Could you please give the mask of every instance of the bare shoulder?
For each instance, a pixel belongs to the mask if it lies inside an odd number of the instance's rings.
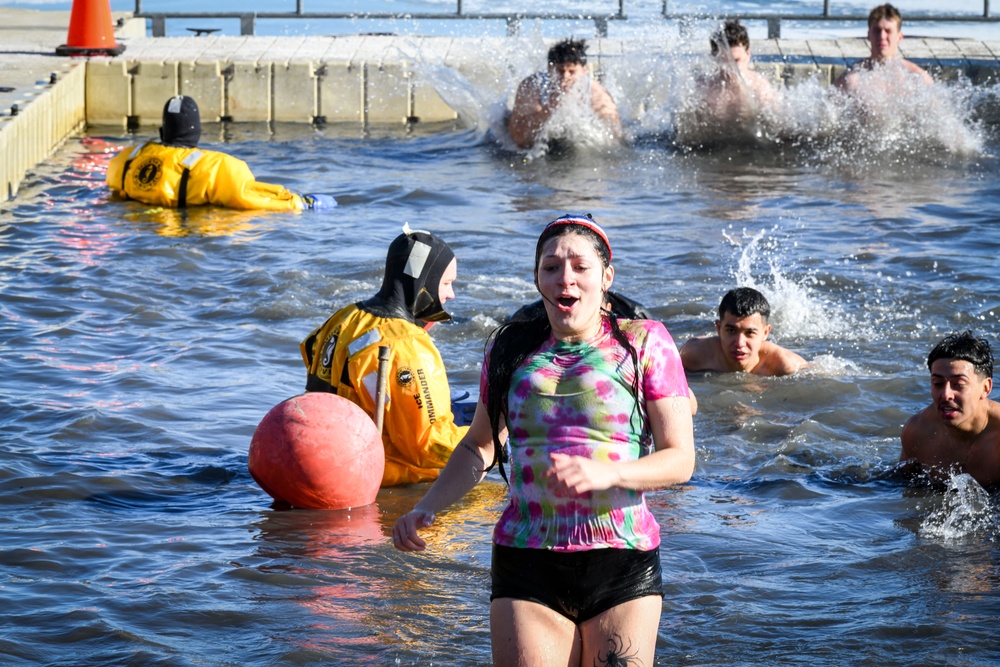
[[[792,374],[806,367],[808,363],[803,357],[794,352],[769,341],[764,341],[760,351],[762,374],[779,376]]]
[[[610,93],[608,92],[606,87],[595,77],[591,81],[591,86],[592,94],[601,95],[606,95],[610,97]]]
[[[754,89],[774,91],[776,87],[774,81],[755,70],[750,70],[749,77]]]
[[[689,349],[692,353],[700,351],[707,350],[720,345],[719,337],[715,335],[706,335],[688,339],[682,346],[682,349]]]
[[[541,87],[546,83],[547,75],[545,72],[536,72],[524,78],[520,83],[519,87],[527,89],[536,89]]]
[[[859,76],[857,72],[848,71],[843,74],[834,82],[833,87],[843,93],[852,94],[858,89],[858,80]]]
[[[899,461],[904,464],[903,470],[905,474],[914,475],[920,471],[921,467],[919,452],[920,446],[924,440],[921,436],[927,432],[922,425],[925,419],[926,408],[908,418],[901,431],[900,436],[900,450]]]
[[[990,400],[988,404],[989,426],[992,430],[994,427],[998,442],[1000,442],[1000,402]]]
[[[613,106],[615,103],[613,98],[610,93],[602,84],[595,80],[591,84],[591,99],[594,104],[607,105]]]
[[[867,60],[856,61],[847,67],[834,82],[834,87],[843,90],[850,90],[855,88],[859,70],[865,68],[867,64]]]
[[[714,370],[716,365],[714,361],[717,355],[721,350],[721,345],[718,336],[710,335],[688,339],[679,349],[683,367],[688,371],[699,371]]]
[[[515,95],[519,98],[526,96],[536,97],[540,92],[544,82],[540,73],[536,73],[523,79],[519,84]]]
[[[919,75],[926,83],[933,83],[933,79],[927,71],[918,65],[909,60],[903,59],[902,64],[908,73]]]

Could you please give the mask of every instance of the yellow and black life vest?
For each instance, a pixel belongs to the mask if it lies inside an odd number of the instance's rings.
[[[243,161],[221,152],[194,148],[175,147],[149,142],[121,152],[109,164],[106,180],[111,189],[133,199],[152,205],[180,208],[197,205],[212,204],[237,209],[258,209],[288,211],[301,210],[304,206],[301,197],[281,186],[256,181],[247,164]]]
[[[340,310],[302,341],[300,348],[307,370],[307,391],[328,391],[349,399],[370,415],[374,415],[378,365],[378,350],[381,345],[390,345],[390,373],[388,377],[383,438],[386,456],[386,465],[381,486],[391,486],[435,480],[467,429],[455,424],[448,381],[442,359],[429,334],[421,327],[400,318],[378,317],[352,305]]]

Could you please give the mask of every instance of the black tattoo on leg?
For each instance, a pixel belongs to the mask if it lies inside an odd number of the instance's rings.
[[[608,640],[609,648],[606,654],[602,656],[599,651],[593,667],[621,667],[642,666],[642,661],[638,659],[638,650],[632,651],[632,645],[630,641],[626,647],[620,635],[616,634]]]

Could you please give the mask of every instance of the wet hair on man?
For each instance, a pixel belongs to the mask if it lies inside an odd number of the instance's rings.
[[[557,43],[550,48],[548,52],[548,65],[553,66],[565,64],[572,64],[587,65],[587,59],[586,48],[587,50],[586,40],[567,39]]]
[[[711,53],[714,56],[718,55],[720,48],[724,43],[730,49],[735,46],[742,46],[749,50],[750,46],[750,41],[747,29],[741,24],[739,20],[728,20],[714,32],[710,38]]]
[[[890,20],[896,23],[897,27],[901,27],[902,21],[902,16],[898,9],[891,4],[885,3],[872,9],[868,17],[868,24],[869,28],[883,20]]]
[[[760,314],[764,324],[768,322],[771,310],[768,301],[761,292],[749,287],[739,287],[731,290],[725,294],[718,308],[718,317],[721,321],[727,312],[732,314],[739,319],[743,319],[756,313]]]
[[[970,330],[959,333],[954,333],[947,336],[938,343],[928,355],[927,364],[929,370],[937,359],[955,359],[969,362],[973,367],[976,373],[983,379],[992,378],[993,372],[993,356],[990,344],[985,338],[976,338]]]

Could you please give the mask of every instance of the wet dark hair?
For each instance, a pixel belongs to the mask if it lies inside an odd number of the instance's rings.
[[[733,19],[727,21],[718,28],[712,35],[710,39],[711,52],[713,56],[717,55],[722,45],[725,44],[729,47],[740,45],[748,49],[750,48],[750,41],[747,29],[742,25],[738,19]]]
[[[551,326],[547,316],[506,322],[496,329],[488,338],[486,343],[488,368],[486,406],[491,426],[494,444],[494,457],[488,469],[502,461],[503,444],[499,439],[501,415],[505,418],[508,412],[507,399],[514,372],[551,336]],[[538,238],[536,246],[534,271],[537,272],[544,246],[552,239],[568,234],[576,234],[588,240],[593,246],[601,260],[602,270],[608,267],[610,262],[610,248],[596,231],[582,224],[569,224],[560,219],[561,224],[549,224]],[[637,352],[620,327],[617,314],[605,310],[604,314],[608,318],[612,336],[626,351],[636,370],[632,384],[635,407],[633,414],[639,409],[639,387],[640,377]],[[500,470],[503,477],[507,479],[501,462]],[[593,219],[588,213],[586,218]]]
[[[900,28],[902,21],[902,16],[898,9],[891,4],[885,3],[872,9],[868,17],[868,27],[870,28],[877,23],[885,19],[894,20]]]
[[[752,288],[746,287],[738,287],[725,294],[718,308],[718,320],[722,320],[727,312],[741,319],[748,317],[755,313],[759,313],[766,324],[770,316],[770,305],[762,293]]]
[[[967,361],[972,364],[977,374],[983,378],[992,378],[993,372],[993,357],[990,344],[985,338],[977,338],[968,330],[961,333],[952,333],[940,341],[932,350],[928,356],[927,365],[929,370],[934,362],[939,359],[955,359]]]
[[[579,40],[567,39],[557,43],[550,48],[548,52],[548,65],[574,64],[587,65],[586,42],[584,39]]]

